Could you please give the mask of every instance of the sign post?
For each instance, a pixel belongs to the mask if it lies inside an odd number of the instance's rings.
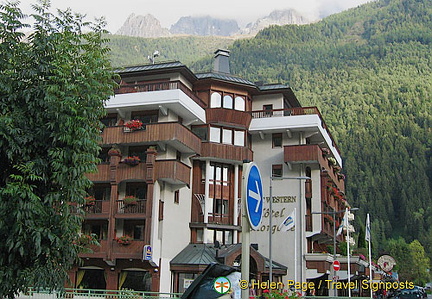
[[[242,198],[242,248],[241,271],[241,276],[242,280],[249,282],[250,263],[250,229],[257,229],[261,225],[263,213],[263,203],[262,180],[259,170],[256,164],[252,162],[243,163]],[[242,299],[249,299],[249,289],[242,289]]]
[[[336,259],[333,263],[333,267],[334,271],[339,271],[340,269],[340,262],[337,260]]]

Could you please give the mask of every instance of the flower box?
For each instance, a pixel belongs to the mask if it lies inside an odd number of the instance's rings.
[[[141,161],[139,157],[135,156],[130,156],[126,158],[121,161],[126,164],[131,166],[135,166],[139,164],[140,162]]]
[[[134,119],[136,120],[131,120],[125,123],[125,128],[129,129],[131,131],[139,130],[142,129],[143,125],[143,124],[140,120]]]
[[[126,235],[124,236],[123,236],[115,238],[115,240],[116,240],[118,244],[124,245],[128,245],[132,243],[133,239],[133,237]]]
[[[124,205],[136,205],[138,200],[135,196],[127,196],[125,197],[124,197],[123,201]]]

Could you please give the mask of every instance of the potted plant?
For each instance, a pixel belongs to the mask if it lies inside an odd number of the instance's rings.
[[[127,122],[123,125],[131,131],[133,131],[141,129],[143,125],[142,121],[141,121],[137,119],[133,119],[135,120],[131,120]]]
[[[341,173],[337,173],[339,174],[337,175],[339,180],[344,180],[345,179],[345,175]]]
[[[329,155],[330,153],[329,149],[327,148],[321,148],[322,152],[322,156],[325,157]]]
[[[94,196],[88,196],[84,198],[85,200],[85,205],[88,206],[94,206],[95,204],[96,199],[95,198]]]
[[[124,245],[128,245],[132,243],[133,239],[133,237],[126,235],[123,236],[115,238],[115,240],[116,240],[118,244]]]
[[[121,157],[122,154],[121,153],[120,149],[113,147],[108,151],[108,156],[117,156]]]
[[[140,159],[138,156],[130,156],[126,158],[121,161],[126,164],[131,166],[135,166],[139,164],[141,160]]]
[[[131,195],[129,196],[124,197],[123,202],[126,205],[135,205],[137,204],[137,200],[139,200],[134,196]]]

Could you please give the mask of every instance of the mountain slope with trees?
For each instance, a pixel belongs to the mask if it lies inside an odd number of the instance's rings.
[[[315,105],[319,107],[336,138],[344,158],[344,170],[347,176],[347,197],[353,206],[361,208],[357,213],[358,225],[363,227],[366,213],[371,213],[373,238],[376,252],[385,249],[385,239],[401,236],[410,242],[418,238],[424,246],[431,248],[432,236],[432,160],[431,156],[432,134],[432,65],[431,61],[432,45],[432,0],[384,0],[366,4],[326,18],[312,25],[274,27],[263,30],[253,39],[236,41],[232,48],[232,71],[253,81],[281,82],[292,86],[303,105]],[[195,63],[194,68],[201,69],[210,66],[206,60]]]

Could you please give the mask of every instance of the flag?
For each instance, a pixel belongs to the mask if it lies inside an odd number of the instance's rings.
[[[287,231],[295,227],[295,221],[296,213],[296,209],[294,209],[292,213],[286,217],[284,221],[280,224],[279,229],[280,230],[283,232]]]
[[[348,214],[348,210],[346,210],[340,226],[339,226],[338,230],[336,234],[336,236],[338,236],[342,233],[344,226],[345,228],[348,224],[348,218],[347,220]]]
[[[367,214],[366,225],[365,240],[369,242],[371,241],[371,236],[370,232],[371,234],[370,223],[370,218],[369,213]]]

